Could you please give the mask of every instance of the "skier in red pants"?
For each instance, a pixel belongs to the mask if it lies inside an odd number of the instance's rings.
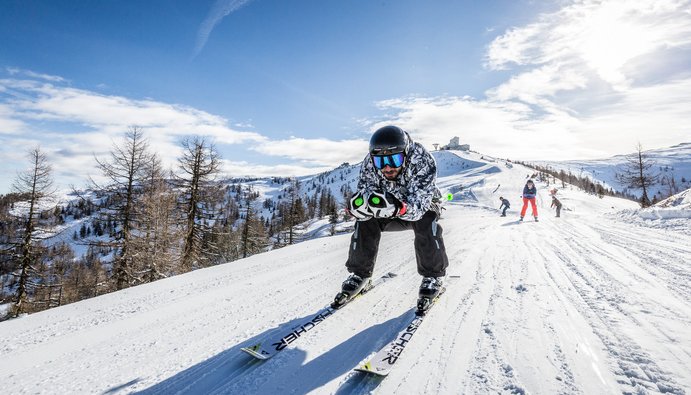
[[[523,201],[523,206],[521,210],[520,217],[519,221],[523,221],[523,219],[527,210],[528,204],[530,202],[532,210],[532,213],[536,222],[538,221],[538,213],[536,203],[536,197],[537,191],[533,181],[532,180],[528,180],[524,188],[522,197]]]

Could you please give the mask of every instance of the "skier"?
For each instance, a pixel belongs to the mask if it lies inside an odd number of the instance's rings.
[[[502,203],[499,208],[501,211],[503,206],[503,210],[501,216],[502,217],[506,217],[506,210],[510,208],[510,204],[508,200],[502,197],[500,197],[500,200]]]
[[[523,206],[520,215],[519,221],[523,221],[529,202],[531,203],[532,213],[536,222],[538,222],[538,213],[536,203],[536,198],[537,192],[536,188],[532,179],[529,179],[524,187],[522,196],[523,202]]]
[[[555,195],[552,195],[552,202],[551,207],[556,207],[556,216],[557,218],[560,217],[560,212],[562,207],[562,203],[557,199]]]
[[[396,126],[386,126],[379,129],[371,136],[368,154],[362,163],[356,192],[348,203],[347,210],[357,220],[352,236],[346,268],[351,273],[342,285],[342,290],[336,296],[331,307],[337,308],[362,291],[366,290],[372,276],[382,231],[414,230],[414,243],[418,272],[423,278],[419,289],[418,310],[423,313],[441,291],[448,261],[442,236],[442,228],[437,222],[441,209],[439,205],[441,194],[436,185],[437,168],[434,158],[421,144],[412,141],[408,133]]]

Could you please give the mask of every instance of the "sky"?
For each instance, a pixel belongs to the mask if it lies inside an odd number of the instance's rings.
[[[87,176],[98,177],[94,157],[105,158],[132,125],[142,128],[152,148],[174,171],[184,137],[201,136],[214,143],[223,160],[225,176],[297,176],[323,172],[346,162],[357,163],[365,156],[370,133],[387,123],[401,126],[429,149],[456,136],[479,152],[510,159],[545,160],[602,158],[633,151],[638,142],[650,150],[691,140],[691,0],[550,1],[366,0],[341,1],[307,0],[114,1],[4,0],[0,4],[0,191],[7,193],[17,172],[28,168],[27,152],[38,145],[48,156],[58,186],[85,187]]]

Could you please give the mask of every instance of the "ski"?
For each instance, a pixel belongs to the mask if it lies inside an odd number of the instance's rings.
[[[265,360],[270,358],[298,340],[326,319],[331,316],[351,302],[357,299],[377,286],[395,277],[396,274],[389,272],[372,282],[370,286],[354,297],[350,299],[336,309],[330,304],[322,308],[288,331],[284,331],[278,332],[278,335],[267,337],[262,341],[253,345],[241,348],[242,351],[260,360]]]
[[[391,370],[408,344],[409,343],[429,312],[437,302],[446,289],[444,288],[429,305],[424,312],[417,311],[407,324],[405,328],[399,332],[394,341],[386,345],[367,361],[360,366],[354,369],[356,371],[378,376],[385,377],[389,374]]]

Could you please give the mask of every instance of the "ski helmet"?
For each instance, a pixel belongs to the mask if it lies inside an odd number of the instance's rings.
[[[406,132],[400,128],[392,125],[389,125],[381,128],[374,132],[370,140],[369,150],[372,155],[403,153],[407,153],[409,139]]]

